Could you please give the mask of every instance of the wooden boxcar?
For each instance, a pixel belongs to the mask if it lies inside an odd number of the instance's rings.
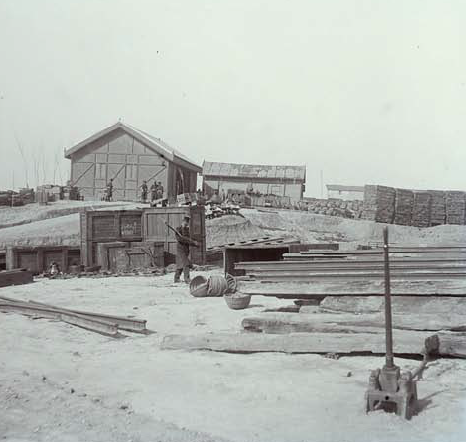
[[[176,254],[176,238],[174,233],[166,226],[165,222],[176,228],[180,225],[184,216],[189,215],[191,219],[190,228],[192,238],[200,242],[201,246],[197,248],[191,247],[191,258],[193,263],[200,265],[205,264],[206,249],[205,220],[205,207],[192,206],[194,207],[171,207],[149,208],[137,210],[95,211],[86,211],[81,214],[81,261],[84,266],[93,266],[99,264],[98,253],[98,245],[102,243],[129,243],[128,247],[139,246],[141,242],[148,243],[164,243],[165,265],[174,262]]]

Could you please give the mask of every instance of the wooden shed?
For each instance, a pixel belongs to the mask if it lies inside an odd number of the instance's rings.
[[[196,192],[197,174],[202,172],[202,168],[189,159],[176,149],[170,146],[160,139],[134,127],[119,122],[89,137],[65,151],[65,157],[71,160],[71,185],[78,187],[81,195],[90,200],[101,200],[104,196],[107,182],[113,177],[113,199],[124,201],[139,201],[141,192],[140,187],[145,179],[149,188],[155,182],[161,182],[164,188],[164,196],[174,202],[179,194]]]
[[[233,189],[244,192],[250,191],[255,194],[262,195],[274,195],[280,197],[289,197],[291,202],[296,202],[301,200],[305,191],[306,171],[306,166],[266,165],[255,165],[212,162],[204,161],[203,166],[203,184],[205,193],[210,196],[217,190],[220,196],[227,195]]]

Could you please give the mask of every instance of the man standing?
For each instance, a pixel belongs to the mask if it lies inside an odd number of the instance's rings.
[[[163,198],[164,190],[162,183],[159,181],[157,184],[156,192],[157,194],[157,199],[161,199]]]
[[[112,200],[113,192],[113,178],[110,178],[110,180],[107,184],[106,189],[106,194],[105,199],[106,201],[110,201]]]
[[[141,188],[142,190],[141,197],[141,201],[145,203],[147,199],[148,188],[147,183],[144,179],[142,186],[141,184]]]
[[[157,198],[157,186],[155,181],[154,181],[150,188],[151,194],[151,202],[154,202]]]
[[[190,271],[191,263],[189,258],[190,248],[190,244],[196,247],[198,246],[197,242],[192,240],[190,237],[190,227],[189,229],[190,218],[189,216],[185,216],[182,222],[181,226],[176,229],[177,235],[176,234],[177,242],[176,269],[174,280],[175,283],[180,282],[180,277],[183,272],[184,278],[185,283],[190,284]]]

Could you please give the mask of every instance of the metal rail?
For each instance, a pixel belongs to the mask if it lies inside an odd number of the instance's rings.
[[[93,320],[106,323],[115,324],[122,330],[138,333],[148,333],[146,326],[147,321],[133,318],[128,318],[119,316],[96,313],[58,307],[53,305],[32,301],[27,302],[11,298],[0,296],[0,303],[5,304],[13,304],[27,307],[30,311],[35,308],[44,312],[47,310],[51,313],[60,314],[73,314]]]
[[[115,337],[119,336],[117,324],[106,321],[102,321],[86,316],[45,307],[41,307],[36,305],[29,305],[26,303],[13,303],[5,301],[0,301],[0,311],[7,312],[12,312],[22,314],[29,316],[40,316],[52,319],[60,320],[64,322],[102,334],[109,336]]]

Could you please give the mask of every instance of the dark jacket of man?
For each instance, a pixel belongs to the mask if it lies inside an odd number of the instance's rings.
[[[190,228],[181,226],[176,229],[181,236],[177,235],[177,248],[176,265],[177,269],[183,269],[188,266],[188,268],[191,264],[189,259],[190,247],[190,242],[184,238],[190,238]]]

